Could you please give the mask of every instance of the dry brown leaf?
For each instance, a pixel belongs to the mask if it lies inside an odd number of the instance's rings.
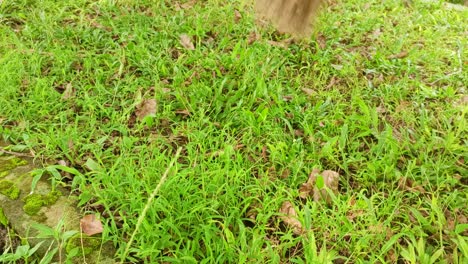
[[[336,77],[332,77],[329,84],[326,86],[326,89],[330,89],[331,88],[335,85],[339,83],[339,81]]]
[[[190,116],[191,114],[189,110],[185,109],[179,109],[175,110],[175,113],[179,115],[181,115],[185,117]]]
[[[398,187],[400,190],[407,191],[417,191],[421,193],[426,193],[425,189],[420,185],[415,185],[415,183],[413,180],[406,177],[403,177],[399,179],[398,183]]]
[[[301,88],[302,91],[309,96],[311,96],[317,93],[312,89],[308,88]]]
[[[290,176],[291,172],[290,170],[286,168],[286,169],[283,170],[281,174],[281,178],[284,179],[288,178]]]
[[[94,214],[89,214],[91,215],[85,215],[80,221],[80,227],[83,233],[87,235],[92,236],[92,235],[102,233],[103,229],[103,228],[102,224],[100,220],[96,218]]]
[[[248,40],[248,44],[250,45],[252,44],[260,39],[260,35],[258,34],[254,31],[252,31],[249,35]]]
[[[317,176],[319,174],[319,170],[315,168],[314,168],[310,174],[309,173],[309,177],[306,183],[302,184],[302,185],[299,190],[299,197],[305,199],[313,194],[313,192]]]
[[[294,41],[294,39],[292,38],[287,38],[289,39],[280,40],[282,41],[277,41],[269,40],[268,43],[269,44],[276,47],[284,48],[288,48]]]
[[[402,51],[402,52],[388,56],[388,59],[400,59],[404,58],[408,56],[408,52],[406,51]]]
[[[71,83],[68,83],[65,88],[64,93],[63,91],[62,98],[63,100],[67,100],[75,96],[75,89],[73,88]]]
[[[323,34],[319,34],[317,37],[317,41],[318,45],[321,50],[325,50],[326,48],[326,38]]]
[[[302,234],[304,230],[299,220],[297,219],[298,215],[295,210],[292,204],[288,201],[287,201],[282,204],[279,213],[284,214],[284,215],[280,217],[283,222],[289,227],[293,229],[294,234],[298,235]]]
[[[64,160],[60,160],[56,162],[58,163],[56,164],[63,166],[68,166],[68,163]]]
[[[378,28],[374,30],[371,35],[372,35],[373,39],[375,39],[379,38],[382,34],[382,32],[380,28]]]
[[[314,195],[313,197],[316,202],[320,201],[322,199],[329,203],[332,201],[332,198],[328,192],[327,189],[331,190],[333,193],[337,194],[338,192],[339,175],[336,171],[326,170],[321,173],[324,183],[324,188],[319,189],[315,184],[314,189]]]
[[[147,116],[151,115],[155,115],[157,110],[157,103],[155,99],[144,99],[141,103],[137,105],[135,113],[138,119],[141,120]]]
[[[301,185],[299,189],[299,198],[305,199],[312,196],[315,202],[322,200],[324,200],[328,203],[330,203],[332,198],[328,192],[327,189],[332,191],[333,193],[337,194],[338,190],[339,174],[336,172],[330,170],[326,170],[321,173],[318,169],[314,168],[310,174],[307,182]],[[319,189],[317,186],[317,179],[320,174],[323,180],[323,188]]]
[[[283,99],[285,102],[289,102],[293,100],[294,99],[293,95],[285,95],[284,97],[283,95]]]
[[[297,129],[295,130],[294,131],[294,135],[298,137],[303,137],[305,134],[303,130]]]
[[[196,0],[192,0],[192,1],[187,2],[181,5],[181,8],[184,9],[189,9],[193,8],[196,3]]]
[[[195,50],[194,44],[193,43],[191,37],[190,38],[187,34],[183,34],[181,35],[180,36],[180,44],[185,48],[189,50]]]
[[[235,18],[234,16],[235,23],[237,23],[242,19],[242,15],[241,14],[238,10],[234,10],[234,12]]]
[[[339,71],[343,69],[344,66],[339,64],[331,64],[331,66],[335,69]]]

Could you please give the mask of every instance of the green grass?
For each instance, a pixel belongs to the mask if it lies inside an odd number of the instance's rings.
[[[179,146],[183,152],[157,195],[135,237],[127,261],[183,263],[392,263],[402,259],[412,263],[431,263],[431,258],[440,263],[465,263],[468,259],[467,234],[468,198],[466,157],[467,143],[466,107],[468,11],[446,10],[441,3],[385,1],[334,1],[325,7],[311,39],[287,45],[287,37],[256,25],[251,5],[240,1],[201,1],[190,8],[182,5],[188,1],[95,1],[16,0],[0,2],[0,134],[15,145],[14,150],[26,149],[50,160],[64,160],[83,173],[70,180],[62,179],[74,192],[83,211],[98,211],[103,217],[106,227],[103,237],[118,248],[117,259],[121,257],[141,212]],[[299,188],[313,168],[340,172],[339,194],[330,206],[298,198]],[[280,221],[279,209],[284,201],[293,202],[306,233],[298,236]],[[142,99],[157,99],[158,110],[155,116],[139,123],[135,117],[135,109]],[[178,41],[181,33],[193,37],[195,50],[185,50]],[[73,89],[72,97],[63,99],[63,93],[67,86]],[[398,185],[405,178],[413,181],[413,188]],[[237,23],[235,9],[243,16]],[[251,44],[253,34],[260,38]]]

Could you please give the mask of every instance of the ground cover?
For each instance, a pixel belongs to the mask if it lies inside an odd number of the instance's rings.
[[[329,1],[319,18],[314,35],[308,40],[295,42],[271,29],[256,25],[251,5],[243,1],[92,1],[16,0],[0,1],[0,134],[14,145],[8,151],[25,151],[36,157],[76,169],[75,175],[64,173],[53,181],[66,185],[77,197],[77,202],[84,212],[98,213],[105,227],[102,237],[119,248],[116,258],[132,262],[205,263],[307,263],[315,262],[358,263],[394,263],[400,260],[409,263],[466,263],[468,257],[467,232],[466,104],[468,11],[449,9],[442,3],[423,1]],[[305,184],[315,169],[322,174],[327,171],[340,174],[335,196],[328,204],[313,197],[313,187],[322,183]],[[152,203],[147,202],[180,146],[181,152]],[[125,248],[135,230],[135,236],[127,255]],[[148,210],[140,226],[138,220],[146,205]]]

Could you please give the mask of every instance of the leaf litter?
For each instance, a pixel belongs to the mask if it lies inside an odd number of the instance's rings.
[[[138,120],[142,120],[147,116],[152,116],[156,114],[157,110],[157,101],[154,99],[144,99],[143,101],[138,104],[136,108],[135,115],[137,116]]]
[[[185,49],[190,50],[195,50],[195,47],[192,41],[191,37],[186,34],[181,34],[180,37],[180,43]]]
[[[334,195],[338,195],[339,173],[331,170],[326,170],[322,172],[315,167],[309,175],[307,182],[306,182],[300,186],[298,198],[303,199],[312,198],[314,202],[324,202],[327,204],[331,204]],[[281,214],[280,218],[285,225],[292,229],[294,234],[298,235],[303,234],[306,230],[298,219],[298,214],[293,205],[290,201],[285,201],[278,212]]]
[[[85,215],[80,221],[80,227],[83,233],[90,236],[104,232],[103,231],[103,227],[101,222],[99,219],[98,220],[94,214],[88,214],[90,215]]]

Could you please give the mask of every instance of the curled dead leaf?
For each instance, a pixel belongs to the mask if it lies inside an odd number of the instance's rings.
[[[404,58],[408,56],[408,52],[406,51],[402,51],[402,52],[388,56],[388,59],[400,59]]]
[[[328,203],[332,202],[332,198],[328,190],[329,190],[335,194],[338,194],[338,192],[339,174],[337,172],[329,170],[326,170],[321,173],[321,175],[323,179],[323,187],[321,188],[317,187],[317,183],[314,187],[314,195],[313,197],[316,202],[320,201],[322,199]]]
[[[62,95],[62,99],[65,100],[67,100],[75,96],[75,90],[72,85],[73,84],[69,83],[65,86],[65,89]]]
[[[326,48],[326,37],[322,34],[321,33],[317,36],[317,40],[316,40],[318,45],[321,50],[325,50]]]
[[[303,233],[304,231],[304,227],[303,229],[302,225],[298,219],[297,220],[298,215],[293,206],[289,201],[287,201],[282,204],[279,213],[284,214],[284,215],[280,217],[283,222],[289,227],[293,229],[294,234],[299,235]]]
[[[317,175],[319,174],[319,170],[315,168],[314,168],[310,174],[309,173],[309,177],[306,183],[302,184],[299,190],[299,197],[305,199],[310,196],[313,195],[313,191],[315,184]]]
[[[315,92],[317,91],[312,90],[314,89],[306,88],[301,88],[302,91],[309,96],[311,96],[317,93]]]
[[[338,191],[339,175],[336,171],[326,170],[321,173],[318,169],[314,168],[310,174],[308,179],[306,183],[302,184],[299,190],[299,198],[305,199],[312,196],[314,201],[317,202],[323,200],[330,204],[332,198],[328,191],[330,191],[337,195]]]
[[[425,189],[420,185],[416,185],[414,181],[412,179],[405,177],[401,177],[398,182],[398,187],[400,190],[407,191],[417,191],[421,193],[426,193]]]
[[[94,214],[89,214],[91,215],[85,215],[80,221],[80,227],[83,233],[87,235],[92,236],[92,235],[102,233],[103,229],[103,228],[102,224],[100,220],[96,218]]]
[[[241,14],[238,10],[234,10],[234,17],[235,23],[237,23],[242,19],[242,15]]]
[[[252,44],[260,39],[260,35],[255,32],[256,31],[252,31],[252,33],[251,31],[248,37],[248,44],[250,45]]]
[[[187,34],[183,34],[181,35],[180,36],[180,44],[185,48],[189,50],[195,50],[194,44],[193,43],[191,37],[190,38]]]
[[[190,111],[186,109],[179,109],[175,110],[175,113],[178,115],[180,115],[184,117],[187,117],[191,115]]]
[[[141,120],[147,116],[151,115],[155,115],[157,110],[157,103],[155,99],[146,99],[141,102],[141,103],[137,105],[135,113],[138,119]]]

